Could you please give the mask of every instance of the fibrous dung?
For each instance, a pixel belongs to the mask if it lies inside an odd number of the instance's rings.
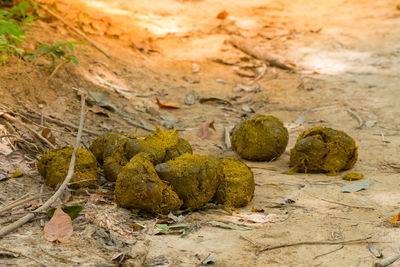
[[[212,199],[220,182],[221,176],[218,157],[187,154],[184,154],[174,159],[155,166],[156,170],[162,180],[167,181],[178,195],[183,201],[186,208],[193,209],[197,209],[201,207]]]
[[[288,132],[280,120],[273,116],[256,115],[256,116],[245,120],[238,124],[234,129],[231,137],[232,147],[239,155],[243,159],[259,161],[269,161],[277,158],[284,152],[288,142]]]
[[[56,186],[64,181],[68,171],[73,151],[73,147],[64,147],[59,149],[48,150],[42,155],[37,164],[38,171],[45,178],[45,183],[49,186]],[[99,170],[98,170],[96,158],[91,152],[82,148],[78,148],[76,155],[76,160],[74,168],[74,174],[70,182],[70,186],[73,188],[85,187],[93,184],[97,184],[98,174]]]
[[[178,210],[182,204],[182,202],[177,195],[168,184],[159,178],[152,163],[150,154],[145,153],[138,153],[123,167],[117,178],[115,190],[115,200],[118,205],[125,208],[138,209],[146,212],[162,214],[167,214],[172,211]]]
[[[340,170],[347,170],[353,167],[357,160],[357,148],[354,139],[344,132],[325,127],[316,127],[300,133],[294,148],[291,149],[290,162],[293,171],[308,173],[327,173],[333,175],[337,174]]]
[[[248,167],[247,165],[240,160],[235,158],[220,158],[220,165],[222,172],[222,179],[220,184],[214,197],[214,201],[220,204],[224,205],[228,208],[237,208],[245,206],[249,204],[253,197],[255,188],[255,183],[252,171]]]

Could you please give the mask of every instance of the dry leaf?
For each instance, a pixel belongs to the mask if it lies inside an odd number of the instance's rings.
[[[157,98],[156,98],[158,106],[161,108],[168,109],[179,109],[180,107],[179,105],[171,103],[161,103],[159,99]]]
[[[198,133],[198,136],[202,139],[206,138],[208,135],[208,128],[210,128],[214,130],[214,131],[216,130],[214,126],[214,120],[209,120],[211,121],[204,122],[201,127]]]
[[[69,239],[73,233],[73,229],[71,217],[63,211],[60,206],[58,206],[54,213],[54,214],[51,220],[45,225],[44,230],[44,236],[46,240],[53,242],[57,241],[62,242],[69,240]]]
[[[218,14],[216,17],[218,19],[223,20],[227,18],[229,14],[227,11],[224,10],[219,13]]]
[[[394,224],[400,221],[400,211],[397,215],[392,218],[389,222],[393,224]]]
[[[49,128],[44,128],[41,133],[41,137],[42,136],[52,143],[52,144],[56,144],[56,139],[52,132]]]

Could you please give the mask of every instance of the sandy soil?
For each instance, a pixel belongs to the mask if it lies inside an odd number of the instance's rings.
[[[43,236],[43,216],[0,239],[0,265],[5,266],[37,266],[31,259],[1,250],[7,248],[35,258],[50,266],[109,266],[117,256],[122,255],[127,266],[196,266],[207,256],[216,258],[215,266],[369,266],[377,260],[368,250],[366,243],[338,245],[307,245],[287,247],[256,253],[258,247],[305,241],[358,239],[370,236],[386,258],[400,252],[399,228],[387,222],[399,212],[400,126],[399,93],[400,45],[400,11],[395,0],[369,1],[318,1],[216,0],[101,1],[57,0],[58,12],[86,33],[110,54],[110,59],[91,46],[78,47],[76,53],[80,66],[66,65],[47,83],[50,61],[42,57],[33,63],[12,59],[0,69],[0,88],[1,110],[25,111],[29,108],[74,124],[79,124],[79,99],[71,87],[110,93],[110,103],[130,116],[131,120],[151,126],[166,123],[161,117],[169,116],[178,120],[174,125],[193,146],[195,153],[233,156],[234,152],[224,149],[224,128],[235,124],[252,109],[258,114],[270,114],[278,117],[289,127],[290,139],[286,152],[277,160],[269,163],[249,163],[255,175],[256,185],[255,197],[250,205],[230,215],[221,210],[200,211],[185,216],[184,221],[196,225],[196,231],[183,238],[173,235],[154,235],[155,218],[145,219],[117,207],[106,193],[113,189],[111,185],[81,193],[72,192],[74,200],[85,203],[85,210],[74,222],[75,233],[67,243],[58,244],[47,242]],[[289,152],[300,132],[317,125],[343,130],[355,139],[359,148],[359,159],[352,171],[361,172],[370,183],[368,190],[352,193],[341,193],[342,186],[351,183],[338,176],[327,176],[323,174],[283,174],[288,168]],[[0,201],[3,206],[27,193],[51,193],[34,167],[36,154],[21,146],[8,155],[0,154],[0,172],[8,174],[19,167],[25,173],[24,177],[0,181]],[[286,58],[297,65],[297,71],[291,72],[268,66],[262,78],[253,85],[260,89],[258,93],[233,91],[237,84],[247,84],[253,79],[240,76],[237,71],[261,70],[263,63],[239,51],[226,41],[233,34],[239,34],[255,45]],[[60,40],[82,40],[59,21],[43,14],[44,18],[29,29],[27,49],[35,50],[40,42],[50,43]],[[147,131],[130,126],[119,114],[102,109],[109,117],[96,113],[100,108],[93,108],[87,114],[86,129],[99,132],[105,130],[143,134]],[[211,103],[184,105],[185,96],[194,90],[203,96],[218,96],[230,101],[232,106]],[[4,226],[40,204],[35,200],[1,214],[0,223]],[[74,143],[74,129],[48,123],[60,146]],[[197,129],[205,120],[215,120],[216,131],[203,140],[197,136]],[[211,220],[229,222],[250,227],[249,231],[216,228],[208,224]],[[97,77],[130,90],[131,96],[123,97],[108,86],[100,83]],[[183,108],[176,110],[160,110],[155,103],[156,96],[166,102],[176,102]],[[26,129],[14,123],[16,133],[36,143]],[[357,129],[358,121],[347,113],[350,108],[366,123]],[[16,116],[30,127],[40,130],[38,123]],[[1,130],[12,133],[12,126],[0,119]],[[217,14],[225,9],[229,14],[225,20],[216,19]],[[88,134],[82,138],[87,146],[95,136]],[[134,222],[145,228],[138,230],[133,227]],[[263,222],[251,223],[251,219],[258,219]],[[220,64],[220,60],[233,65]]]

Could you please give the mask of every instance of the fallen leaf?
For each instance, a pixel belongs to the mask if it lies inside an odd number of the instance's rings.
[[[66,206],[62,208],[62,212],[63,211],[70,216],[71,220],[73,220],[78,217],[79,213],[83,210],[83,206],[82,206],[78,204],[74,204],[70,206]],[[52,209],[51,209],[47,212],[47,216],[51,219],[54,215],[56,209],[54,208]]]
[[[221,228],[226,229],[235,230],[239,230],[243,231],[252,230],[252,228],[246,227],[242,227],[225,223],[217,221],[209,221],[208,224],[210,224],[212,226]]]
[[[208,129],[210,128],[214,130],[214,131],[216,130],[214,126],[214,120],[210,120],[203,123],[198,133],[198,135],[201,139],[205,139],[208,135]]]
[[[342,192],[345,193],[351,193],[356,192],[370,188],[369,187],[369,180],[365,180],[365,181],[358,182],[348,185],[343,186],[342,188]]]
[[[394,224],[400,221],[400,211],[397,215],[392,218],[389,222],[393,224]]]
[[[201,96],[195,91],[193,91],[187,95],[186,96],[184,101],[186,105],[193,105],[196,101],[197,100],[201,98]]]
[[[88,108],[88,111],[90,111],[98,115],[106,117],[110,117],[108,113],[104,111],[101,107],[97,106],[92,106],[94,107]]]
[[[200,262],[200,265],[210,265],[215,263],[216,262],[216,258],[215,257],[211,257],[209,256],[205,258]]]
[[[224,10],[220,12],[219,12],[216,17],[217,19],[224,20],[228,17],[229,13],[225,10]]]
[[[55,211],[53,216],[49,222],[45,224],[44,231],[44,236],[46,240],[53,242],[57,241],[62,242],[69,240],[69,239],[73,233],[72,221],[69,215],[62,211],[61,207],[59,205],[58,207]]]
[[[240,223],[240,221],[252,223],[274,223],[283,221],[287,219],[288,217],[287,215],[273,214],[253,213],[243,213],[233,216],[233,218],[236,218]]]
[[[177,235],[181,235],[181,237],[184,237],[190,233],[194,228],[194,226],[189,224],[179,224],[169,225],[169,226],[165,224],[156,224],[155,227],[156,227],[158,231],[157,234]]]
[[[179,109],[180,107],[179,105],[171,103],[161,103],[159,99],[157,98],[156,98],[158,106],[161,108],[168,109]]]
[[[56,139],[52,132],[49,128],[44,128],[41,133],[41,137],[42,136],[52,143],[52,144],[56,144]]]

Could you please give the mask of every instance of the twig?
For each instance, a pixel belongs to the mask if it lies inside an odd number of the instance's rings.
[[[0,136],[0,140],[2,138],[7,138],[12,137],[28,145],[33,147],[38,151],[39,151],[38,147],[35,144],[31,143],[28,141],[16,135],[10,134],[6,134],[8,135],[4,135]]]
[[[354,118],[358,121],[358,127],[357,125],[356,129],[360,129],[362,127],[364,123],[360,116],[351,109],[347,109],[347,112]]]
[[[249,82],[248,85],[251,85],[258,81],[265,75],[267,68],[266,64],[265,63],[262,65],[262,69],[259,75]]]
[[[79,127],[78,132],[76,139],[76,143],[72,154],[70,163],[67,175],[65,179],[61,185],[58,189],[43,205],[32,212],[27,214],[15,222],[1,229],[0,230],[0,238],[12,231],[16,229],[29,221],[34,218],[36,213],[41,212],[48,209],[60,196],[64,191],[67,185],[70,181],[74,173],[74,169],[77,151],[80,145],[83,127],[84,123],[85,107],[85,102],[86,94],[82,93],[81,96],[81,110]]]
[[[286,247],[296,246],[303,245],[333,245],[340,244],[355,243],[365,241],[371,238],[371,236],[370,236],[363,238],[346,240],[328,241],[305,241],[290,243],[272,246],[267,246],[262,248],[257,252],[269,251],[275,249]]]
[[[34,200],[40,197],[42,195],[38,194],[27,198],[25,197],[28,195],[25,195],[19,199],[9,204],[4,207],[0,208],[0,213],[4,212],[20,205],[32,200]]]
[[[240,234],[240,238],[241,238],[251,243],[251,244],[257,248],[260,248],[261,246],[261,245],[257,243],[257,242],[253,240],[248,237],[241,235]]]
[[[37,259],[30,256],[17,251],[12,250],[2,247],[0,247],[0,249],[8,252],[13,253],[18,255],[32,260],[44,266],[49,267],[51,266],[47,264],[41,261],[40,261]]]
[[[400,254],[396,254],[398,255],[395,255],[386,259],[379,263],[380,262],[374,263],[373,267],[383,267],[391,265],[393,263],[399,259],[400,259]]]
[[[232,148],[230,136],[230,133],[233,128],[233,126],[227,126],[229,127],[224,127],[224,138],[226,149],[228,150]]]
[[[356,206],[342,203],[334,201],[321,198],[311,195],[308,196],[310,196],[317,199],[331,203],[344,206],[346,207],[355,208],[363,209],[376,210],[372,207],[360,206]]]
[[[266,52],[265,49],[263,49],[259,47],[254,47],[254,44],[250,43],[243,38],[238,36],[232,36],[230,40],[231,44],[238,49],[247,54],[258,59],[263,60],[269,63],[273,66],[279,67],[279,68],[287,70],[294,71],[295,69],[295,65],[289,62],[285,59],[280,56],[270,53]]]
[[[20,110],[19,113],[21,113],[26,116],[33,117],[31,118],[39,119],[43,118],[47,121],[57,124],[61,126],[66,126],[75,129],[76,131],[79,127],[71,123],[66,122],[56,119],[54,119],[48,116],[43,115],[39,116],[26,112]],[[99,133],[97,132],[86,129],[83,129],[83,132],[95,135],[99,135]],[[35,111],[25,106],[25,108],[29,109],[30,112],[38,113]]]
[[[325,256],[329,254],[333,253],[339,250],[344,248],[344,246],[342,243],[340,247],[335,249],[322,254],[318,255],[313,258],[314,260],[320,257]]]
[[[60,16],[46,7],[39,3],[37,3],[40,7],[41,8],[54,17],[59,20],[76,33],[88,42],[105,55],[105,56],[110,57],[110,55],[103,49],[98,46],[94,41],[89,38],[82,32],[76,28],[71,24],[65,20]]]
[[[66,60],[65,60],[58,64],[55,68],[51,74],[46,80],[47,83],[58,71],[62,66],[70,62],[72,60],[68,59]]]
[[[14,122],[22,126],[33,133],[33,134],[43,142],[45,143],[53,149],[57,149],[56,148],[48,139],[44,138],[41,134],[29,127],[24,123],[16,118],[6,113],[3,113],[1,116],[8,120],[12,122]]]

